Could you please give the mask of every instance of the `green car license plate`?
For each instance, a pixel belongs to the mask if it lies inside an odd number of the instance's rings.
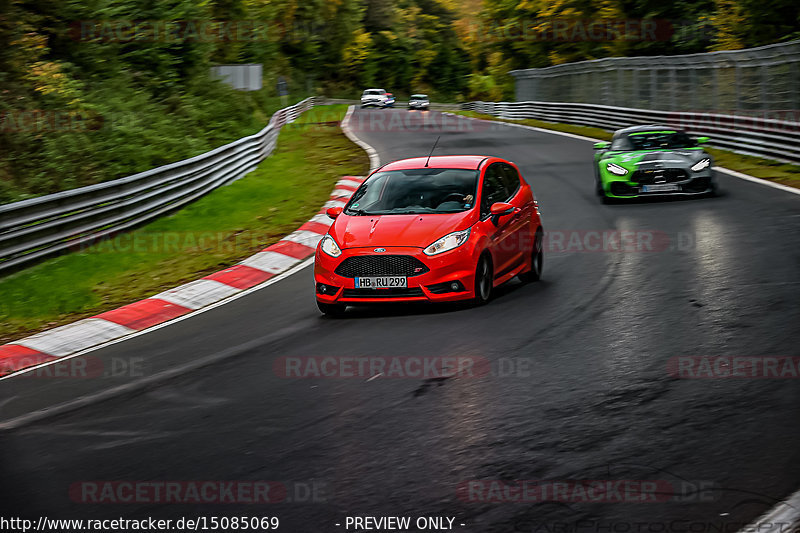
[[[642,192],[665,192],[680,191],[680,186],[675,184],[656,184],[652,185],[646,185],[642,186]]]

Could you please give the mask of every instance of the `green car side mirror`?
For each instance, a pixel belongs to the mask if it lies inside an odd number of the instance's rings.
[[[701,137],[698,137],[697,139],[697,143],[700,144],[704,144],[709,142],[710,140],[710,138],[705,136]]]
[[[598,142],[594,144],[594,149],[599,150],[608,148],[610,145],[610,143],[608,142]]]

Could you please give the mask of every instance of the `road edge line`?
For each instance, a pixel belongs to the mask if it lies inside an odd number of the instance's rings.
[[[355,105],[350,105],[346,114],[341,123],[341,128],[347,138],[365,150],[369,157],[370,161],[370,174],[376,170],[381,166],[379,156],[377,152],[373,147],[356,136],[350,127],[350,120],[355,109]]]
[[[739,533],[794,533],[800,530],[800,490],[798,490],[776,505],[771,509],[743,528],[739,530]]]

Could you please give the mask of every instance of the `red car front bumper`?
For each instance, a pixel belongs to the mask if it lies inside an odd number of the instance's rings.
[[[329,304],[364,304],[384,302],[436,301],[441,302],[470,299],[474,297],[474,282],[477,259],[471,246],[463,246],[436,256],[426,256],[421,248],[405,247],[387,247],[381,252],[375,252],[375,248],[352,248],[343,250],[339,257],[334,258],[317,249],[315,259],[314,274],[317,300]],[[427,271],[417,274],[412,271],[407,274],[407,289],[357,289],[352,270],[342,275],[336,273],[337,268],[349,258],[361,256],[384,257],[395,256],[412,257],[420,262]],[[366,272],[361,276],[396,275],[392,273]],[[451,287],[455,282],[459,287],[454,291]]]

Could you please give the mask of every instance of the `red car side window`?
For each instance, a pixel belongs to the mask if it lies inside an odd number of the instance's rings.
[[[504,178],[500,164],[493,164],[486,170],[481,193],[481,217],[488,215],[492,204],[498,202],[502,202],[508,199],[508,192],[504,182]]]
[[[503,164],[504,178],[504,182],[508,194],[507,201],[514,197],[521,187],[519,174],[515,168],[507,164]]]

